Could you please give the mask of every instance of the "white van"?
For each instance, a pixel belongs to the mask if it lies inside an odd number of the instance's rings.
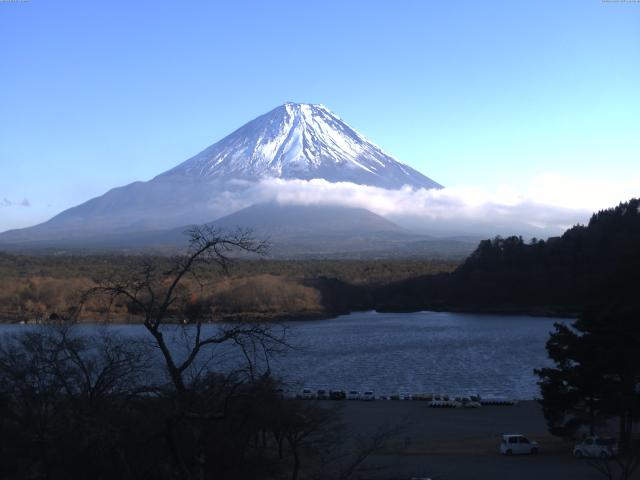
[[[504,455],[531,454],[539,454],[540,448],[538,443],[530,440],[523,435],[517,434],[503,434],[500,446],[500,453]]]

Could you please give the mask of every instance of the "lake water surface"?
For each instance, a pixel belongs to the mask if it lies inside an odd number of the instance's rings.
[[[309,388],[373,390],[378,394],[407,393],[438,393],[453,394],[478,393],[484,396],[503,396],[520,399],[531,399],[539,396],[533,369],[550,365],[544,346],[554,322],[569,322],[570,320],[523,316],[466,314],[433,312],[393,313],[359,312],[327,320],[286,322],[288,343],[295,347],[283,355],[272,360],[272,370],[287,381],[291,389]],[[119,325],[108,327],[132,336],[145,335],[142,325]],[[20,326],[6,325],[0,327],[0,333],[19,330]],[[82,329],[97,329],[101,327],[83,325]]]

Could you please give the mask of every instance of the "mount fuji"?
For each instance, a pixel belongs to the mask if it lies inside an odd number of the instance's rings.
[[[118,238],[120,243],[126,244],[127,235],[134,235],[138,238],[152,238],[155,232],[171,231],[187,225],[212,222],[256,204],[269,204],[274,202],[273,194],[256,193],[262,183],[270,181],[285,182],[321,181],[331,183],[346,182],[392,190],[409,187],[415,189],[443,188],[439,184],[407,165],[395,159],[356,131],[323,105],[286,103],[251,121],[186,161],[146,182],[136,182],[110,190],[102,195],[64,211],[42,224],[0,234],[0,245],[47,245],[90,244],[92,239]],[[352,225],[385,226],[387,231],[394,230],[385,219],[373,223],[369,215],[376,215],[361,209],[350,209],[351,215],[362,216],[365,211],[368,218],[354,218]],[[322,219],[333,215],[315,209],[307,209],[312,225],[314,216],[319,218],[317,228],[322,229]],[[240,215],[232,218],[250,218]]]
[[[417,188],[442,188],[439,184],[387,154],[344,122],[336,115],[322,105],[287,103],[255,119],[187,161],[164,173],[159,177],[186,176],[221,179],[236,179],[255,180],[267,177],[308,180],[320,177],[330,182],[348,182],[394,189],[407,185]]]

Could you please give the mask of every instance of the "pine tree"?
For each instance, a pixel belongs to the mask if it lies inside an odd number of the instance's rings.
[[[588,428],[590,434],[596,433],[597,428],[610,419],[617,418],[619,422],[619,440],[622,447],[630,444],[633,422],[640,417],[640,308],[629,304],[625,306],[591,308],[570,326],[557,324],[547,343],[548,354],[555,364],[554,368],[545,368],[534,371],[539,376],[542,398],[540,402],[551,433],[566,438],[575,437],[581,429]]]

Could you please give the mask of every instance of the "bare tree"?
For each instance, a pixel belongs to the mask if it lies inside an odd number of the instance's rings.
[[[633,476],[634,472],[640,467],[640,445],[633,443],[625,449],[617,456],[613,458],[604,458],[592,459],[588,461],[589,465],[600,473],[609,480],[630,480]]]
[[[335,437],[332,433],[336,433],[340,429],[340,425],[334,423],[337,417],[331,409],[319,407],[299,400],[286,400],[281,403],[285,408],[281,431],[290,449],[293,459],[293,463],[291,471],[291,480],[297,480],[299,475],[303,449],[311,447],[320,442],[324,443]]]
[[[229,399],[243,382],[237,372],[227,372],[222,390],[208,389],[205,394],[224,392],[225,400],[206,403],[209,408],[201,408],[202,402],[195,398],[194,390],[203,385],[198,379],[205,378],[211,373],[212,347],[227,345],[236,347],[245,361],[246,379],[253,380],[258,376],[256,365],[261,363],[269,371],[269,358],[274,352],[286,347],[283,329],[276,332],[269,326],[262,324],[218,324],[205,329],[204,324],[214,321],[212,310],[205,302],[194,303],[189,290],[185,285],[187,279],[199,286],[202,292],[206,292],[205,269],[217,267],[226,273],[234,255],[252,254],[261,255],[267,251],[267,243],[256,240],[247,229],[229,233],[207,226],[200,226],[189,230],[189,247],[185,254],[176,257],[172,268],[161,272],[153,262],[144,262],[139,271],[131,277],[108,279],[85,295],[85,299],[95,295],[106,295],[112,304],[123,300],[128,303],[131,310],[142,316],[143,324],[161,355],[177,399],[175,415],[166,417],[165,437],[175,463],[182,478],[204,478],[206,430],[210,423],[225,418]],[[180,348],[168,337],[171,327],[181,342]],[[178,441],[176,432],[184,432],[185,428],[190,432],[188,440]],[[220,365],[214,365],[213,370],[220,370]],[[186,449],[180,443],[192,445]]]
[[[394,425],[384,425],[372,432],[360,435],[349,434],[343,421],[343,413],[341,407],[294,399],[281,399],[270,405],[270,417],[267,425],[275,440],[279,458],[283,459],[283,443],[287,446],[291,458],[290,479],[297,480],[304,471],[305,477],[319,480],[347,480],[356,478],[366,470],[365,465],[366,460],[386,447],[401,431],[403,427]]]
[[[231,254],[240,252],[261,255],[267,252],[268,244],[258,241],[247,230],[240,230],[230,234],[208,226],[198,226],[189,231],[189,247],[187,253],[176,257],[174,267],[168,271],[160,272],[152,262],[145,262],[133,278],[117,279],[111,278],[89,291],[86,297],[101,294],[107,294],[113,302],[124,298],[135,312],[143,316],[143,326],[151,335],[163,358],[167,372],[179,397],[184,397],[187,392],[185,375],[206,347],[230,343],[240,346],[249,366],[260,351],[266,360],[272,351],[284,345],[284,334],[275,334],[269,326],[244,324],[238,325],[221,325],[205,334],[202,324],[213,321],[211,309],[206,307],[195,308],[183,283],[188,276],[204,289],[206,285],[201,279],[202,269],[216,266],[226,272],[232,262]],[[187,325],[189,329],[182,332],[183,343],[188,344],[182,358],[171,348],[163,330],[167,324]],[[248,356],[250,349],[253,357]]]
[[[314,477],[318,480],[325,480],[332,479],[347,480],[360,477],[365,472],[369,474],[373,471],[381,470],[385,467],[366,467],[365,462],[372,456],[388,447],[401,434],[405,427],[401,424],[385,424],[372,431],[365,434],[353,434],[346,437],[340,429],[336,437],[331,439],[321,451],[319,471]]]
[[[118,396],[122,398],[149,391],[149,352],[140,345],[135,345],[112,332],[102,332],[92,335],[81,334],[74,329],[74,325],[49,325],[5,337],[0,344],[0,377],[4,393],[20,397],[20,402],[27,407],[31,398],[54,402],[61,398],[69,400],[74,404],[92,405],[104,398]]]
[[[148,394],[148,351],[111,332],[88,335],[78,331],[73,324],[41,326],[11,335],[4,336],[0,342],[0,395],[5,401],[5,411],[0,422],[6,427],[3,436],[13,439],[12,443],[31,445],[32,448],[17,449],[15,455],[29,466],[26,476],[34,478],[73,458],[67,468],[70,479],[84,467],[99,470],[103,467],[121,476],[130,456],[122,454],[121,427],[114,419],[120,417],[144,394]],[[113,462],[112,454],[117,455],[119,461]],[[85,470],[85,475],[92,476]]]

